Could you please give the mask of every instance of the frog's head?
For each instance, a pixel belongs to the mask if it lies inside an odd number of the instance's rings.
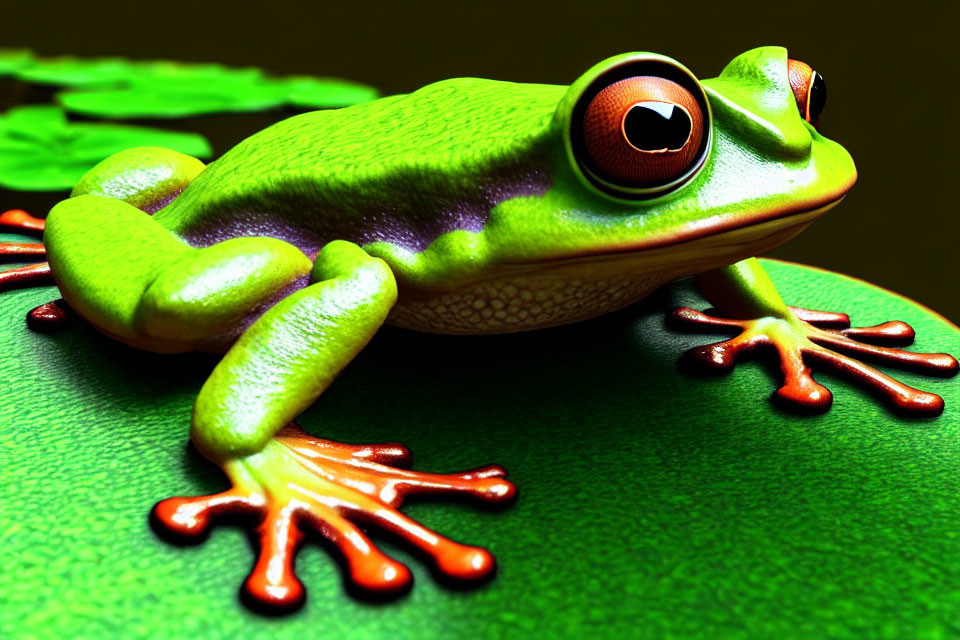
[[[708,257],[698,262],[696,250],[679,259],[690,273],[765,251],[788,239],[840,200],[856,181],[856,170],[848,152],[819,133],[816,126],[826,101],[824,80],[806,64],[789,59],[784,47],[762,47],[737,56],[717,78],[701,81],[676,60],[652,53],[627,53],[596,64],[571,86],[558,105],[551,126],[553,136],[564,148],[556,153],[557,173],[551,209],[566,213],[551,226],[556,232],[550,253],[559,258],[659,249],[710,238],[727,249],[725,256],[710,248]]]

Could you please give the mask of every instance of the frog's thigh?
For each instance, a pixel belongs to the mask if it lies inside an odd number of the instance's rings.
[[[200,343],[206,338],[233,333],[259,309],[282,297],[294,289],[305,286],[313,265],[299,249],[283,241],[266,237],[233,238],[203,249],[192,249],[164,267],[144,291],[133,322],[138,331],[149,337],[186,343]]]
[[[193,250],[151,217],[126,202],[101,196],[83,195],[62,201],[51,210],[46,220],[44,243],[52,272],[64,298],[82,316],[102,330],[123,339],[132,339],[134,335],[134,316],[144,291],[157,274]]]
[[[125,202],[100,196],[83,195],[60,202],[49,214],[44,238],[51,267],[64,298],[79,314],[105,332],[132,345],[152,351],[186,351],[205,345],[205,339],[237,332],[248,317],[297,286],[305,286],[313,265],[295,246],[272,238],[235,238],[200,250],[189,246],[153,218]]]
[[[385,263],[370,256],[354,244],[337,240],[325,246],[318,258],[311,277],[315,283],[283,299],[249,327],[220,362],[202,388],[194,408],[191,435],[196,446],[208,458],[218,462],[259,452],[274,434],[289,423],[321,394],[346,364],[364,347],[384,321],[396,299],[397,291],[393,275]]]
[[[124,201],[151,215],[171,202],[206,167],[201,161],[193,157],[168,149],[157,147],[138,147],[125,150],[112,155],[91,168],[80,180],[72,191],[71,196],[88,194],[104,196]]]

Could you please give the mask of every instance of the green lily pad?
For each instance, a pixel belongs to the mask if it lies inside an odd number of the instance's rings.
[[[0,77],[12,76],[22,69],[33,63],[34,59],[33,53],[27,49],[0,49]]]
[[[296,76],[288,78],[271,78],[254,69],[234,69],[217,65],[181,65],[157,63],[138,74],[130,75],[115,85],[60,92],[56,98],[68,111],[91,117],[117,119],[182,118],[215,113],[260,111],[290,106],[301,108],[330,108],[346,106],[375,99],[378,95],[372,87],[343,80]]]
[[[212,63],[182,63],[167,61],[133,61],[120,57],[84,58],[69,56],[36,59],[27,50],[0,50],[0,75],[13,75],[23,82],[45,86],[70,88],[56,95],[60,104],[72,113],[97,118],[120,119],[181,118],[224,112],[253,112],[288,107],[299,109],[337,108],[375,99],[379,93],[370,86],[341,79],[301,76],[273,78],[256,68],[234,68]]]
[[[0,116],[0,187],[23,191],[57,191],[71,188],[83,174],[97,163],[116,152],[137,146],[159,146],[169,148],[204,159],[211,155],[211,149],[204,137],[198,134],[166,131],[158,129],[112,124],[68,122],[62,109],[54,106],[17,107]]]
[[[496,462],[508,468],[521,493],[515,506],[496,513],[457,503],[419,502],[403,507],[408,514],[457,540],[487,546],[499,559],[499,575],[478,590],[456,591],[439,585],[418,559],[386,542],[384,549],[410,566],[417,580],[410,595],[386,604],[363,603],[345,594],[339,568],[322,548],[308,543],[299,556],[298,571],[310,594],[304,609],[279,619],[261,617],[242,606],[236,594],[254,559],[244,532],[222,525],[200,546],[181,548],[157,539],[147,524],[148,509],[160,498],[226,489],[221,473],[185,447],[193,399],[217,359],[204,355],[156,356],[122,347],[79,321],[55,336],[31,333],[22,320],[28,310],[57,296],[54,287],[3,292],[0,307],[0,376],[0,544],[0,637],[9,638],[119,637],[416,639],[801,638],[920,640],[960,636],[960,382],[897,372],[901,380],[942,395],[948,408],[938,419],[898,418],[859,388],[829,374],[817,375],[836,395],[833,410],[821,416],[785,414],[769,401],[777,371],[761,362],[746,362],[725,378],[689,377],[676,366],[681,351],[717,338],[669,330],[663,316],[673,306],[707,307],[688,283],[680,281],[635,307],[590,322],[532,333],[474,338],[426,335],[386,328],[299,422],[312,433],[347,442],[401,441],[413,449],[416,469],[450,471]],[[857,280],[797,265],[764,261],[790,304],[850,312],[858,325],[902,318],[918,330],[915,350],[960,353],[960,329],[914,303]]]
[[[334,78],[317,78],[305,76],[291,76],[283,80],[287,104],[300,109],[315,109],[347,106],[370,101],[379,97],[379,92],[371,86]]]
[[[46,58],[36,58],[30,64],[21,66],[16,74],[19,79],[28,83],[55,86],[84,87],[109,84],[119,82],[137,73],[135,63],[121,57],[89,58],[80,58],[72,56]]]
[[[233,68],[214,63],[185,63],[169,61],[135,61],[120,57],[98,58],[83,58],[66,56],[50,58],[33,58],[16,68],[18,78],[28,83],[75,88],[106,87],[117,87],[140,81],[163,83],[191,82],[215,82],[237,80],[252,82],[264,78],[264,72],[256,68]]]

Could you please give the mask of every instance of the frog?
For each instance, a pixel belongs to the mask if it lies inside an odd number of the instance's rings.
[[[439,575],[469,586],[491,579],[497,562],[487,549],[449,539],[405,515],[399,508],[409,494],[460,495],[498,506],[511,503],[518,490],[496,463],[453,474],[412,471],[410,451],[398,443],[345,444],[310,435],[295,422],[386,323],[418,331],[468,335],[522,332],[578,322],[630,307],[669,281],[692,277],[711,309],[677,308],[668,319],[675,327],[730,333],[732,338],[694,348],[684,357],[703,369],[727,372],[749,351],[766,350],[779,359],[783,380],[773,395],[790,411],[828,412],[833,394],[812,377],[811,366],[833,369],[852,377],[899,413],[934,417],[943,411],[943,399],[905,384],[857,359],[865,358],[941,376],[957,374],[954,356],[905,351],[915,332],[901,321],[852,328],[847,313],[787,306],[757,257],[790,239],[843,200],[858,178],[850,153],[817,130],[827,96],[823,76],[779,46],[746,50],[713,78],[701,80],[676,59],[650,52],[629,52],[600,61],[568,86],[459,78],[342,109],[295,115],[248,138],[209,165],[174,151],[151,147],[126,150],[99,162],[43,220],[16,211],[0,217],[7,226],[43,231],[43,243],[6,249],[45,255],[47,261],[5,272],[4,282],[54,281],[69,308],[97,330],[132,347],[158,353],[205,351],[223,354],[196,396],[189,436],[196,451],[223,470],[232,487],[215,495],[166,497],[154,506],[149,519],[166,538],[199,542],[218,518],[235,513],[250,517],[260,549],[240,592],[250,605],[284,613],[303,605],[307,590],[295,572],[295,557],[309,531],[324,535],[343,559],[346,584],[357,592],[387,599],[406,592],[413,581],[408,567],[384,554],[366,533],[369,527],[387,532],[421,552]]]

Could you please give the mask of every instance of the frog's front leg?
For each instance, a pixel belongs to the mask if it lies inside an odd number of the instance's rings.
[[[847,314],[814,311],[786,306],[757,259],[752,258],[727,267],[703,274],[697,278],[698,289],[721,315],[711,315],[688,308],[676,309],[671,317],[680,323],[701,327],[718,327],[740,332],[733,339],[693,349],[686,355],[701,368],[724,371],[730,370],[740,354],[759,348],[774,348],[779,357],[785,383],[775,392],[778,399],[804,411],[824,412],[832,405],[832,393],[811,377],[810,363],[832,369],[851,377],[880,394],[898,411],[913,414],[939,415],[945,406],[939,395],[921,391],[904,384],[851,356],[858,356],[935,375],[954,375],[958,370],[958,360],[947,354],[916,353],[872,343],[909,344],[915,332],[906,323],[894,321],[872,327],[850,328]]]
[[[191,438],[199,451],[222,467],[234,485],[228,492],[209,496],[167,499],[156,505],[152,517],[162,528],[186,538],[201,536],[213,516],[227,512],[256,513],[261,554],[243,589],[258,604],[287,609],[300,605],[305,591],[294,573],[294,555],[307,527],[319,532],[336,544],[346,560],[352,585],[381,594],[399,593],[412,582],[408,568],[382,554],[357,525],[371,525],[399,536],[431,556],[441,574],[469,581],[489,577],[496,566],[491,555],[481,548],[460,545],[425,528],[396,510],[406,494],[459,492],[492,502],[508,501],[516,492],[500,467],[493,466],[462,473],[440,475],[400,470],[389,465],[402,465],[410,456],[401,445],[343,445],[309,436],[291,422],[316,399],[381,326],[396,299],[396,283],[387,265],[351,243],[337,241],[324,246],[312,271],[312,284],[280,301],[245,331],[205,382],[194,407]]]

